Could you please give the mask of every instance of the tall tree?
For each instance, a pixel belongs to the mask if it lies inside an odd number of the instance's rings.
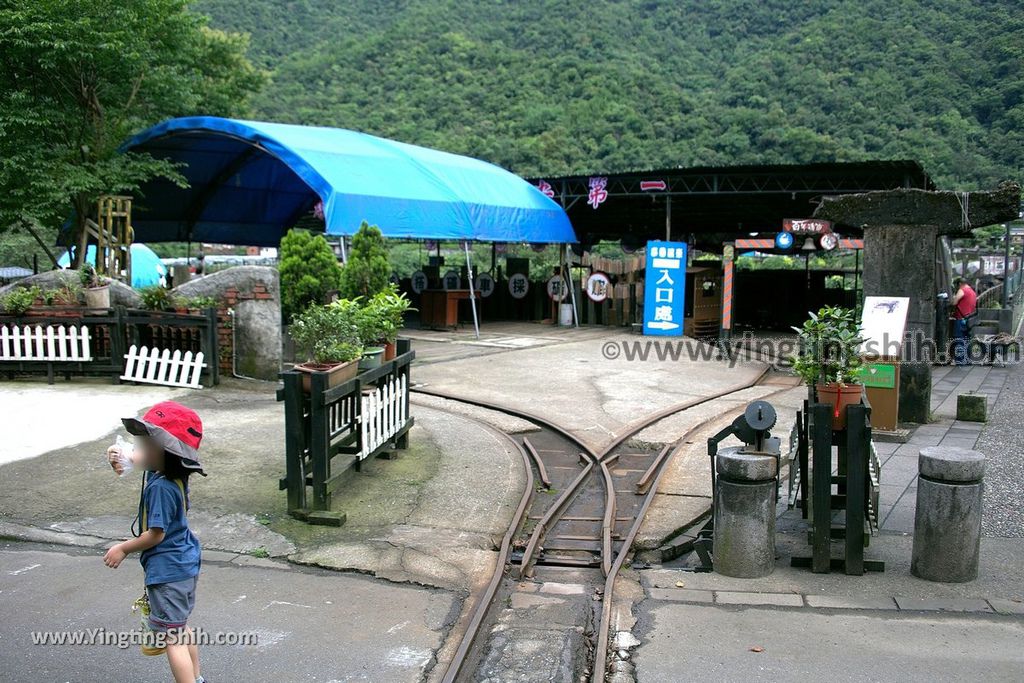
[[[27,231],[43,245],[63,221],[73,216],[70,229],[62,232],[62,245],[76,245],[99,194],[136,192],[142,183],[157,176],[185,184],[175,164],[140,153],[118,153],[119,146],[133,133],[167,117],[200,114],[234,116],[246,112],[249,97],[266,79],[246,58],[249,37],[210,29],[202,15],[189,11],[189,0],[0,0],[0,188],[0,233],[11,229]],[[76,252],[73,266],[80,265],[83,255]]]

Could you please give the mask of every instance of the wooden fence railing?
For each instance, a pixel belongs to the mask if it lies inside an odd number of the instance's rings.
[[[87,354],[81,358],[55,359],[1,358],[0,371],[12,374],[44,371],[52,377],[55,368],[67,375],[109,376],[114,384],[123,381],[130,347],[146,348],[152,351],[197,355],[201,353],[206,360],[206,366],[202,371],[203,383],[209,387],[219,383],[217,317],[216,309],[207,309],[198,314],[140,310],[121,307],[100,311],[75,307],[55,307],[51,310],[34,310],[30,315],[16,316],[0,315],[0,327],[28,329],[35,335],[40,330],[66,328],[71,326],[87,333],[88,346],[81,350]]]
[[[335,387],[328,387],[326,375],[314,374],[310,377],[310,391],[305,393],[302,385],[303,373],[294,370],[281,373],[284,386],[277,391],[277,399],[285,404],[285,477],[279,481],[279,489],[287,491],[288,513],[302,519],[310,518],[310,512],[331,510],[331,497],[350,468],[359,469],[362,461],[386,451],[405,448],[413,420],[409,411],[410,365],[415,356],[408,340],[398,340],[396,357],[375,369],[363,372],[351,380]]]
[[[834,568],[842,569],[846,574],[859,575],[867,571],[884,571],[884,562],[865,559],[864,551],[874,530],[879,529],[881,468],[872,442],[871,407],[865,396],[860,402],[847,407],[847,427],[840,431],[832,431],[832,406],[824,404],[804,402],[791,435],[789,499],[789,507],[800,506],[803,518],[810,520],[811,557],[792,557],[793,566],[809,566],[815,573],[827,573]],[[843,540],[842,558],[831,558],[832,540]],[[833,527],[833,514],[842,510],[844,524],[840,527]]]

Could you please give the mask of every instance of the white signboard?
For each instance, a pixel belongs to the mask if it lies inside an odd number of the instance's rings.
[[[515,299],[522,299],[527,295],[529,288],[529,281],[526,275],[521,273],[516,273],[511,276],[508,281],[509,294]]]
[[[487,273],[480,273],[475,280],[475,288],[478,296],[482,298],[487,298],[493,293],[495,285],[493,277]]]
[[[566,297],[569,292],[561,275],[554,275],[547,281],[547,291],[550,298],[556,302],[562,302]]]
[[[909,306],[909,297],[866,296],[861,319],[863,341],[861,347],[861,354],[876,357],[900,357]]]
[[[595,271],[589,277],[586,284],[586,294],[594,303],[601,302],[607,299],[610,285],[610,279],[608,275],[599,271]]]

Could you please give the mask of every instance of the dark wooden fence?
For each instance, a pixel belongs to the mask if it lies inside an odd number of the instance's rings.
[[[280,373],[284,385],[277,393],[277,399],[285,404],[285,477],[279,481],[279,489],[287,491],[288,513],[302,519],[310,518],[310,512],[331,511],[331,497],[350,468],[358,470],[365,459],[407,446],[408,432],[414,423],[409,411],[410,365],[415,356],[408,340],[398,340],[396,357],[376,369],[363,372],[347,382],[329,389],[325,374],[312,374],[309,393],[302,387],[303,373],[293,370]]]
[[[219,383],[217,318],[217,309],[209,308],[196,314],[130,309],[119,307],[105,310],[85,309],[78,307],[52,307],[48,309],[31,309],[29,315],[19,316],[0,315],[0,325],[34,326],[85,326],[89,329],[92,360],[84,362],[60,363],[56,369],[67,376],[74,374],[93,376],[109,376],[114,384],[119,383],[125,367],[125,355],[131,345],[185,352],[203,352],[207,366],[203,371],[203,382],[207,387]],[[0,372],[14,373],[35,373],[49,370],[47,362],[29,362],[5,361],[0,366]]]
[[[832,430],[832,405],[804,401],[804,409],[798,412],[791,439],[790,476],[790,501],[801,508],[803,517],[811,522],[810,543],[813,555],[809,558],[793,557],[793,566],[808,566],[816,573],[827,573],[835,567],[850,575],[859,575],[867,571],[883,571],[884,562],[865,560],[864,552],[873,530],[879,527],[879,497],[881,470],[872,442],[871,407],[865,396],[861,402],[847,407],[847,427],[843,430]],[[832,559],[831,554],[832,540],[843,540],[842,558]],[[844,511],[844,526],[832,527],[833,514],[837,511]]]

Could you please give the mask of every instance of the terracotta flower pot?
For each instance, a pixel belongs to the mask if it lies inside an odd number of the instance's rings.
[[[846,428],[846,408],[859,402],[862,394],[863,386],[859,383],[841,385],[837,383],[830,383],[826,384],[818,383],[816,389],[819,403],[827,404],[832,407],[832,430],[841,430]]]
[[[384,354],[383,361],[386,362],[394,359],[396,355],[396,341],[391,341],[384,344]]]
[[[359,359],[337,364],[317,364],[312,362],[294,365],[294,369],[304,373],[302,382],[303,390],[308,394],[311,390],[311,374],[327,374],[328,378],[327,384],[328,388],[334,387],[354,378],[357,374],[359,369]]]

